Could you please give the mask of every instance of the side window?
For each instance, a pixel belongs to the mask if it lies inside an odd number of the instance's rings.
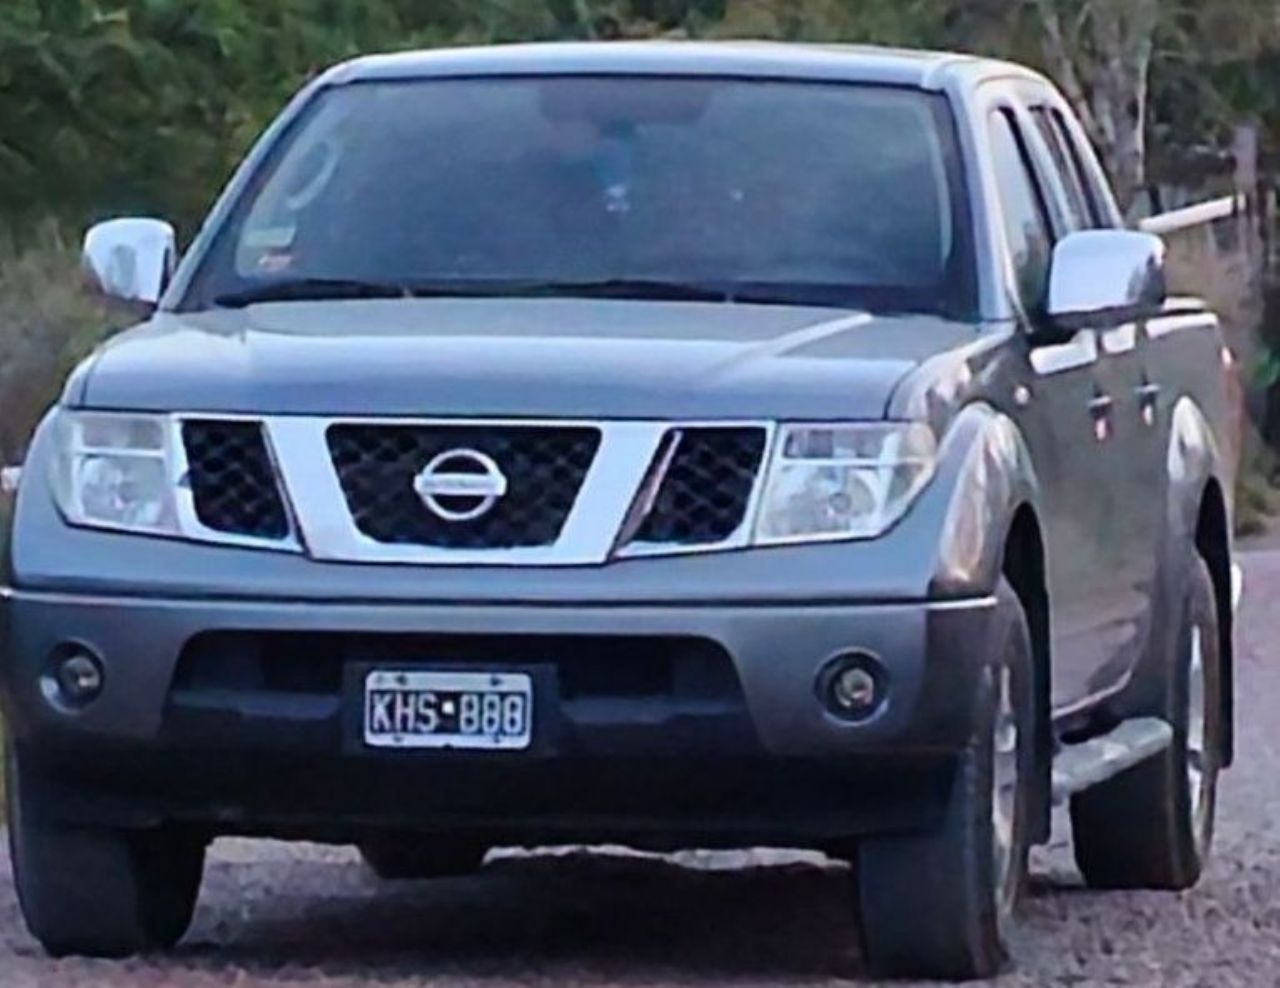
[[[1060,176],[1067,195],[1068,218],[1072,230],[1088,229],[1096,226],[1087,195],[1084,179],[1073,151],[1065,141],[1065,133],[1060,127],[1060,121],[1055,120],[1056,112],[1046,106],[1032,108],[1031,114],[1051,154],[1056,170]]]
[[[994,111],[990,121],[992,151],[1007,241],[1016,273],[1019,293],[1027,311],[1035,312],[1043,307],[1053,246],[1053,239],[1042,194],[1035,180],[1021,136],[1014,121],[1006,111]]]
[[[1108,195],[1098,186],[1103,177],[1094,169],[1090,169],[1086,164],[1087,156],[1060,111],[1056,109],[1049,109],[1049,118],[1053,127],[1060,136],[1062,143],[1070,157],[1089,209],[1092,222],[1090,226],[1097,228],[1104,228],[1111,226],[1110,212],[1105,204]]]

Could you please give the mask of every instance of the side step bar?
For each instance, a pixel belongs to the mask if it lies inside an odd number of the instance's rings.
[[[1172,744],[1174,735],[1171,725],[1159,718],[1137,718],[1125,721],[1107,734],[1078,744],[1063,746],[1055,758],[1052,773],[1053,802],[1060,805],[1071,796],[1116,776],[1164,750]]]

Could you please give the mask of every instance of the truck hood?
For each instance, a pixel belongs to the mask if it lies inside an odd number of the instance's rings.
[[[882,418],[895,384],[922,359],[975,337],[978,327],[924,316],[874,316],[853,311],[777,306],[598,300],[439,299],[280,303],[192,314],[159,313],[149,322],[114,338],[97,353],[71,403],[102,409],[278,414],[647,418]]]

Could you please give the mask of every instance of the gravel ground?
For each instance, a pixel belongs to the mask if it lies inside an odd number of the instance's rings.
[[[23,930],[9,879],[9,860],[0,854],[0,985],[47,988],[137,986],[252,986],[676,984],[736,985],[857,982],[861,974],[845,871],[819,857],[776,853],[694,854],[665,859],[605,851],[589,854],[496,855],[477,878],[379,887],[348,850],[230,841],[215,846],[193,930],[174,955],[121,963],[47,960]],[[1280,661],[1268,653],[1280,632],[1280,551],[1245,553],[1246,587],[1240,643],[1240,760],[1223,782],[1216,856],[1201,887],[1188,894],[1095,894],[1080,888],[1062,819],[1057,821],[1055,842],[1039,857],[1014,971],[998,985],[1278,985],[1280,978],[1280,776],[1275,770],[1280,736]]]

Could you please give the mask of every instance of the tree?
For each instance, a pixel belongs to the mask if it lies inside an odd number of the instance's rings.
[[[1280,62],[1276,49],[1280,34],[1280,4],[1275,0],[1237,0],[1233,3],[1181,3],[1173,16],[1164,18],[1152,68],[1150,137],[1167,163],[1180,170],[1188,149],[1221,149],[1230,146],[1234,126],[1241,122],[1260,123],[1275,135],[1280,114]]]
[[[1061,83],[1091,131],[1126,203],[1140,190],[1147,170],[1147,144],[1228,143],[1230,128],[1242,113],[1280,122],[1280,61],[1274,56],[1277,0],[0,0],[0,226],[20,231],[46,215],[76,227],[107,213],[146,211],[170,216],[189,232],[248,145],[304,79],[335,61],[374,50],[505,41],[624,36],[767,37],[796,41],[859,42],[966,49],[1037,63]]]
[[[1161,10],[1161,0],[1032,0],[1043,27],[1043,52],[1046,62],[1093,137],[1109,169],[1121,206],[1128,208],[1145,183],[1147,121],[1149,76]]]
[[[715,35],[734,37],[767,37],[790,41],[872,43],[915,46],[937,45],[944,37],[947,12],[964,0],[803,0],[728,0],[723,19],[712,31]]]
[[[1180,144],[1225,142],[1225,131],[1244,114],[1260,114],[1276,106],[1273,89],[1260,82],[1260,72],[1280,28],[1280,7],[1275,0],[1029,0],[1041,25],[1041,49],[1046,69],[1057,79],[1089,129],[1111,174],[1122,204],[1129,207],[1145,184],[1152,112],[1165,140]]]

